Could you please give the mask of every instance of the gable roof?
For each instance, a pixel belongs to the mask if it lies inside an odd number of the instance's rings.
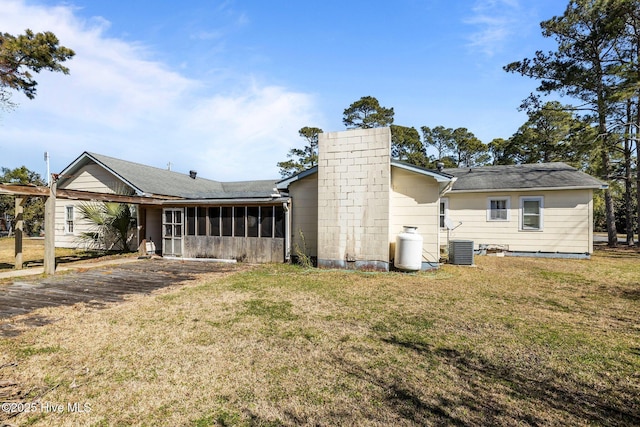
[[[551,163],[489,166],[472,168],[445,169],[442,171],[457,178],[450,192],[481,192],[501,190],[537,190],[550,189],[554,190],[567,189],[601,189],[606,188],[607,184],[562,162],[555,162]]]
[[[188,175],[172,171],[115,158],[95,153],[84,152],[60,173],[59,186],[64,186],[64,182],[72,178],[83,167],[89,164],[97,164],[114,175],[130,187],[139,195],[175,197],[182,199],[220,199],[243,198],[271,198],[276,180],[266,180],[231,182],[221,182],[198,177],[194,179]]]
[[[390,163],[392,167],[396,167],[416,173],[434,178],[439,184],[448,184],[451,182],[456,180],[456,178],[448,174],[441,171],[435,171],[401,161],[392,159]],[[290,176],[281,180],[277,184],[277,188],[282,190],[287,189],[290,184],[318,172],[318,166],[313,166],[313,167]]]
[[[438,183],[448,183],[457,180],[454,176],[443,171],[434,170],[415,165],[405,162],[397,160],[391,159],[391,166],[397,167],[403,169],[417,173],[434,178]]]
[[[318,169],[317,165],[310,168],[300,172],[294,174],[277,182],[277,188],[280,190],[286,190],[289,186],[292,183],[313,174],[317,173]]]

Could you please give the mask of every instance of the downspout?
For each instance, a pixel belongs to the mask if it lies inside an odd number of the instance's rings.
[[[290,221],[290,199],[285,202],[283,202],[283,206],[285,217],[285,261],[289,263],[291,256],[291,239],[290,228],[291,230]]]
[[[439,193],[438,204],[438,212],[439,214],[439,210],[440,198],[450,191],[457,180],[457,177],[452,177],[450,181],[445,185]],[[451,231],[448,226],[447,229],[447,235],[446,240],[447,238],[446,246],[448,251],[449,244],[450,238],[450,231]],[[438,226],[437,238],[438,236],[438,246],[439,248],[441,244],[440,239],[440,230]]]
[[[439,193],[440,198],[451,190],[454,184],[457,180],[457,177],[452,177],[451,179],[444,187]]]

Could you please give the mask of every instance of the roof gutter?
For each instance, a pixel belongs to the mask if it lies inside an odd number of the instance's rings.
[[[316,165],[311,168],[293,175],[280,181],[276,183],[276,188],[279,190],[286,190],[292,183],[318,172],[318,166]]]
[[[204,205],[211,205],[215,206],[222,205],[273,205],[287,203],[290,199],[287,197],[280,197],[278,198],[249,198],[227,199],[201,199],[197,200],[191,199],[169,200],[163,200],[161,204],[165,205],[195,206]]]
[[[560,187],[547,187],[525,188],[504,188],[484,189],[456,190],[457,189],[450,190],[450,193],[468,193],[511,192],[525,192],[548,191],[576,190],[597,190],[606,189],[609,187],[608,184],[603,184],[599,186],[582,186]]]
[[[395,167],[423,175],[432,177],[434,179],[439,183],[447,183],[456,178],[455,177],[447,176],[441,174],[437,172],[425,169],[414,165],[392,160],[390,164],[391,166]]]

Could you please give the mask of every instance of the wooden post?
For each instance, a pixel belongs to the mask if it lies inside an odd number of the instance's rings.
[[[57,185],[56,180],[52,178],[50,185],[50,195],[46,198],[45,205],[45,243],[44,266],[44,271],[45,275],[55,275],[55,222],[56,200],[56,191]]]
[[[23,268],[23,228],[24,230],[23,215],[24,209],[23,204],[26,198],[20,197],[15,197],[15,211],[14,220],[15,242],[15,269],[19,270]]]
[[[138,232],[137,234],[139,246],[138,249],[139,253],[144,256],[147,255],[146,244],[146,209],[140,205],[136,208],[137,216]]]

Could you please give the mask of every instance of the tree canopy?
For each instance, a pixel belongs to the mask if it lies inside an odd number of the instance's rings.
[[[23,205],[23,229],[26,235],[31,235],[39,233],[42,227],[44,220],[44,202],[42,198],[38,197],[28,197]],[[0,183],[25,184],[31,184],[39,186],[46,185],[41,176],[37,173],[30,170],[24,166],[12,169],[4,167],[0,168]],[[8,195],[0,195],[0,216],[7,215],[11,217],[15,217],[15,205],[14,196]]]
[[[572,108],[583,113],[597,129],[596,138],[592,142],[592,149],[599,155],[599,164],[596,169],[604,180],[614,179],[611,161],[612,154],[619,150],[620,139],[615,134],[621,116],[639,125],[638,110],[640,103],[640,67],[638,59],[640,52],[638,37],[640,31],[639,0],[604,1],[600,0],[570,0],[563,14],[541,22],[543,36],[553,39],[557,45],[556,50],[546,53],[538,50],[533,57],[511,63],[504,67],[506,71],[516,73],[539,80],[538,93],[568,95],[580,103]],[[617,246],[614,202],[611,189],[604,191],[604,202],[609,245]],[[635,107],[635,117],[620,112],[626,105],[627,100]],[[637,145],[638,125],[635,131]],[[640,188],[640,177],[637,181]]]
[[[11,91],[21,92],[30,99],[35,98],[37,82],[33,78],[32,72],[37,73],[44,70],[69,74],[69,69],[61,64],[75,55],[74,51],[64,46],[60,46],[58,38],[51,32],[35,33],[28,28],[23,35],[16,36],[6,33],[0,33],[0,104],[5,106],[10,105]]]
[[[453,138],[453,129],[442,126],[438,126],[431,128],[426,126],[422,126],[421,129],[425,146],[432,147],[436,150],[436,157],[438,161],[443,163],[447,167],[455,167],[456,164],[452,156],[453,150],[455,146],[455,142]]]
[[[391,125],[391,133],[392,137],[391,156],[396,159],[420,166],[425,167],[429,165],[429,160],[426,154],[425,148],[421,140],[418,131],[413,127],[408,127],[395,125]]]
[[[290,159],[282,162],[278,162],[277,166],[279,167],[281,176],[284,177],[303,171],[317,165],[318,157],[318,135],[323,132],[321,128],[305,126],[299,130],[299,134],[305,141],[305,145],[302,149],[296,148],[291,148],[286,156]]]
[[[509,154],[519,163],[530,163],[562,161],[582,168],[588,161],[588,155],[591,143],[596,137],[593,127],[578,117],[566,107],[556,101],[551,101],[527,111],[528,119],[510,139]]]
[[[380,106],[379,102],[375,97],[369,96],[364,96],[344,110],[343,115],[343,122],[347,128],[368,128],[383,127],[392,125],[394,121],[394,112],[393,108],[387,108]]]
[[[471,132],[465,128],[458,128],[453,131],[452,136],[455,144],[454,149],[457,159],[457,167],[466,167],[481,166],[487,164],[490,159],[487,146],[481,141]]]

